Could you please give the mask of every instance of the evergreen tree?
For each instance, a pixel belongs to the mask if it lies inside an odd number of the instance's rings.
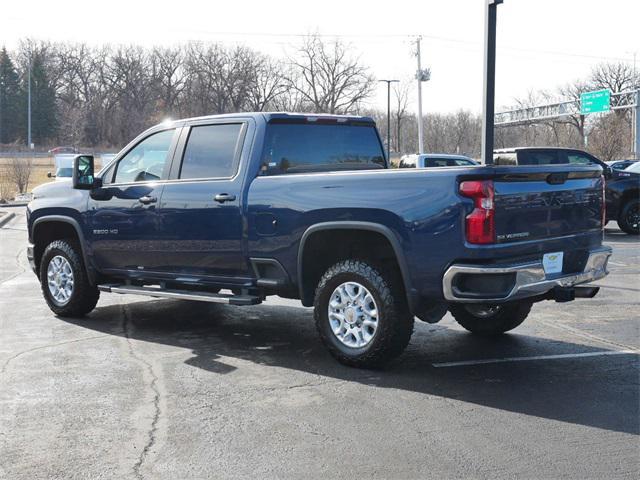
[[[21,102],[22,96],[18,73],[5,47],[0,50],[0,144],[4,144],[14,142],[23,135],[24,129],[23,119],[24,117]]]
[[[32,57],[31,64],[31,109],[32,141],[35,143],[45,143],[47,139],[55,137],[58,127],[58,121],[56,113],[56,105],[55,90],[50,80],[42,53],[37,53]],[[28,81],[27,75],[23,80],[25,83],[25,88]]]

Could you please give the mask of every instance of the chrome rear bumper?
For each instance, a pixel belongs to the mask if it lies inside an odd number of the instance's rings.
[[[443,277],[443,286],[444,298],[449,302],[470,303],[503,302],[542,295],[557,287],[570,287],[604,278],[608,273],[607,264],[612,251],[610,247],[602,247],[590,252],[583,271],[579,273],[567,275],[546,275],[541,261],[515,265],[488,266],[455,264],[448,268]],[[460,292],[455,285],[456,278],[458,274],[476,275],[509,274],[515,274],[515,281],[511,290],[504,295],[496,296],[488,296],[471,292]]]

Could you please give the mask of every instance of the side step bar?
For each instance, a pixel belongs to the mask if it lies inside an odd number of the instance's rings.
[[[236,295],[180,290],[163,289],[158,287],[146,287],[127,285],[105,284],[107,285],[98,285],[98,290],[106,292],[123,294],[144,295],[154,297],[201,301],[241,306],[255,305],[262,302],[261,297],[249,295]]]

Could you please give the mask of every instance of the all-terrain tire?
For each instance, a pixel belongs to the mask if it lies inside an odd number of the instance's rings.
[[[76,242],[66,239],[53,241],[46,247],[41,259],[39,276],[43,295],[50,309],[57,315],[64,317],[82,317],[94,309],[98,301],[100,293],[96,286],[90,283],[84,264],[80,247]],[[51,261],[57,257],[63,257],[69,263],[73,276],[73,285],[69,299],[62,302],[55,299],[49,287],[48,268]]]
[[[457,322],[465,329],[475,334],[489,336],[502,334],[515,328],[521,324],[526,319],[530,312],[532,306],[531,302],[522,301],[494,306],[487,306],[487,312],[491,312],[491,309],[495,309],[494,313],[488,313],[484,315],[480,315],[481,307],[477,305],[455,304],[450,305],[449,310]]]
[[[640,223],[638,217],[640,213],[640,199],[631,199],[626,202],[622,208],[619,217],[617,221],[619,228],[627,234],[636,235],[640,235]]]
[[[367,262],[359,260],[344,260],[330,267],[323,275],[315,291],[314,312],[315,323],[321,339],[329,351],[337,360],[345,365],[362,368],[379,368],[402,353],[408,344],[413,330],[413,317],[409,310],[401,281],[397,273],[376,268]],[[333,331],[329,319],[329,303],[335,289],[346,282],[356,282],[366,288],[374,298],[377,315],[377,327],[374,334],[366,345],[359,347],[350,347],[341,342]]]

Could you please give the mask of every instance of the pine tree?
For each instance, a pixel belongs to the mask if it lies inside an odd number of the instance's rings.
[[[24,129],[24,117],[21,106],[22,93],[20,87],[19,76],[11,59],[4,46],[0,51],[0,144],[12,143],[22,136]]]
[[[35,143],[43,143],[48,139],[55,137],[58,127],[58,122],[56,112],[56,105],[55,90],[51,84],[47,70],[47,66],[41,53],[37,53],[32,57],[31,64],[31,97],[32,141]],[[28,81],[25,75],[24,82]]]

